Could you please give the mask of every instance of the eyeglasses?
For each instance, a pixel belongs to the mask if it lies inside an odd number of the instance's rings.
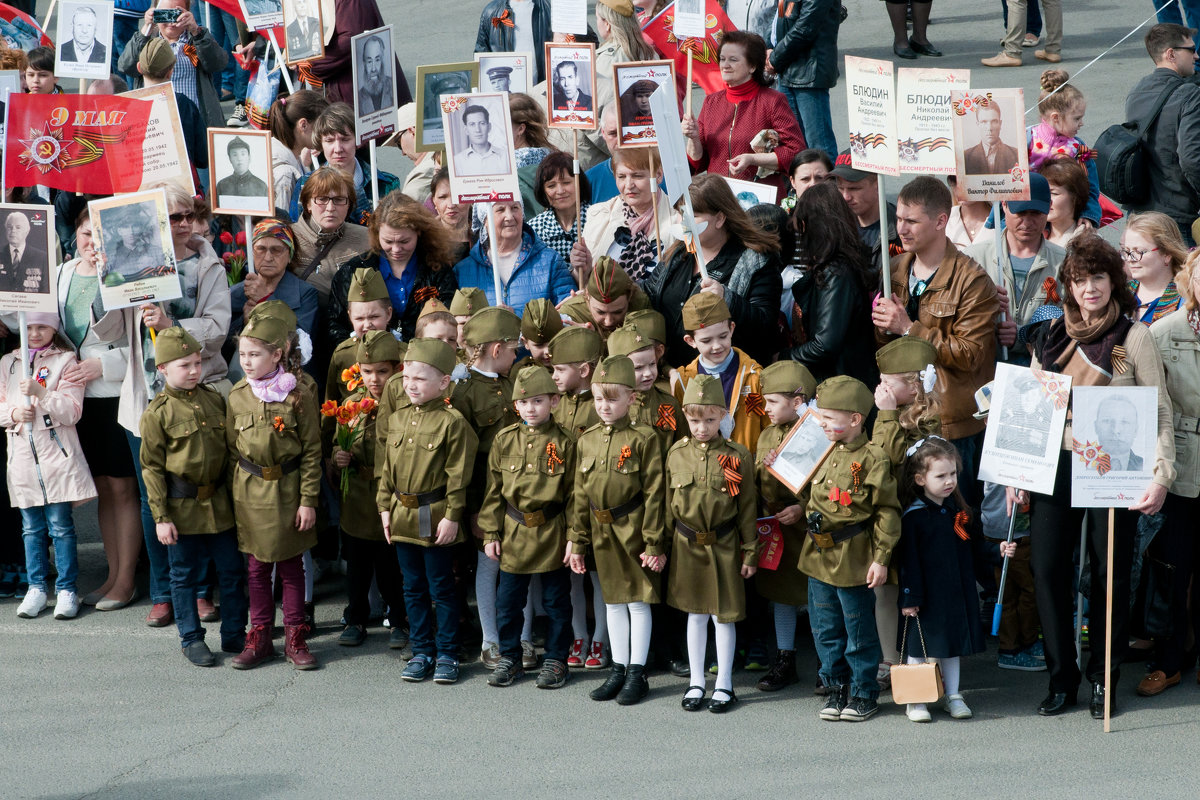
[[[195,213],[191,212],[183,212],[185,213],[171,214],[169,216],[170,224],[178,224],[182,222],[192,223],[196,217]]]
[[[1143,250],[1134,248],[1127,248],[1121,247],[1120,254],[1123,261],[1129,263],[1139,263],[1147,253],[1158,251],[1158,247]]]
[[[333,205],[335,207],[344,207],[348,205],[349,199],[346,197],[317,197],[313,198],[314,205],[323,206]]]

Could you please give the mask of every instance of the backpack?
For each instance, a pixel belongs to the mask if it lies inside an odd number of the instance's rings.
[[[1150,182],[1148,164],[1150,155],[1147,138],[1169,97],[1184,82],[1180,80],[1165,88],[1158,98],[1149,116],[1144,122],[1132,121],[1111,125],[1095,141],[1096,165],[1100,191],[1123,205],[1138,205],[1148,202],[1150,193]]]

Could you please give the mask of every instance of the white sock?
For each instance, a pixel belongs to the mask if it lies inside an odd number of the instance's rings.
[[[796,650],[795,637],[797,625],[798,610],[796,606],[772,602],[777,645],[778,650]]]
[[[690,686],[701,687],[700,691],[693,689],[687,692],[686,697],[696,698],[703,695],[703,688],[706,684],[705,659],[708,625],[710,615],[689,613],[687,624],[687,644],[690,674]]]
[[[586,613],[586,595],[584,587],[584,575],[572,572],[570,576],[571,586],[570,598],[572,610],[572,621],[573,639],[586,640],[588,635]]]
[[[605,611],[606,605],[603,598],[599,577],[595,570],[588,573],[591,579],[593,590],[593,612],[595,619],[595,630],[592,636],[592,643],[606,644],[609,640],[607,617]]]
[[[479,618],[484,645],[499,643],[499,636],[496,609],[499,567],[499,562],[493,560],[482,553],[477,553],[476,593]]]
[[[531,641],[533,622],[535,614],[535,605],[534,601],[535,589],[540,593],[540,582],[536,576],[531,580],[527,598],[527,602],[524,608],[524,615],[522,632],[521,637],[521,641]]]
[[[630,612],[627,604],[606,604],[607,625],[611,633],[610,643],[613,663],[628,666],[630,654]]]
[[[630,636],[631,648],[629,665],[644,666],[647,659],[651,636],[652,618],[649,604],[644,602],[635,602],[628,604],[630,617]]]
[[[309,603],[313,602],[313,590],[315,571],[312,556],[310,550],[304,551],[302,561],[304,573],[305,589],[305,603]]]
[[[946,696],[960,694],[961,661],[959,657],[938,659],[942,675],[945,692]]]
[[[715,627],[715,638],[717,654],[718,672],[715,684],[714,695],[718,691],[728,693],[732,692],[732,669],[734,657],[736,640],[736,628],[734,623],[720,623],[713,615],[712,620]]]

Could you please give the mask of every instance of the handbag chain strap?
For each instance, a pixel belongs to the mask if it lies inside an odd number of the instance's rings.
[[[910,617],[905,616],[904,628],[902,634],[902,642],[900,650],[900,660],[902,664],[906,663],[905,653],[906,653],[907,630]],[[924,659],[928,660],[927,652],[923,635],[923,631],[918,615],[910,618],[916,620],[916,624],[920,640]]]

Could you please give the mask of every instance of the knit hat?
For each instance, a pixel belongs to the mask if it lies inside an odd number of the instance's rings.
[[[568,326],[554,336],[549,345],[552,365],[561,365],[579,363],[595,363],[600,357],[602,345],[601,337],[593,330],[580,326]]]
[[[667,340],[666,320],[661,313],[652,309],[643,309],[635,311],[631,311],[626,315],[624,325],[635,327],[653,340],[657,344],[664,344]]]
[[[633,287],[633,283],[629,276],[616,261],[607,256],[600,256],[597,260],[595,267],[588,279],[585,286],[585,290],[588,296],[604,304],[611,303],[618,299],[629,295]]]
[[[627,356],[640,350],[655,346],[655,342],[649,337],[641,333],[637,327],[626,324],[612,332],[607,341],[609,355],[622,355]]]
[[[727,305],[723,299],[710,292],[700,292],[690,297],[684,304],[682,313],[684,330],[689,331],[696,331],[732,318]]]
[[[685,407],[692,405],[727,407],[720,377],[704,374],[700,374],[692,378],[686,387],[681,405]]]
[[[457,290],[452,299],[449,309],[454,316],[470,316],[489,306],[486,295],[483,289],[476,287],[465,287]]]
[[[519,339],[521,331],[521,322],[515,313],[506,308],[498,307],[489,307],[476,312],[463,327],[463,345],[474,346],[492,342],[514,342]]]
[[[635,387],[634,369],[632,361],[627,356],[610,356],[599,363],[593,379],[593,384],[612,384],[625,386],[631,389]]]
[[[564,327],[560,314],[551,301],[543,297],[528,301],[525,307],[521,321],[521,333],[525,340],[530,343],[540,345],[547,345]]]
[[[368,268],[358,268],[353,273],[347,295],[347,302],[367,302],[380,300],[391,301],[383,276],[378,269]]]
[[[39,325],[54,328],[56,331],[61,330],[61,322],[59,317],[56,313],[48,312],[26,312],[26,326],[33,325]]]
[[[359,341],[356,351],[356,361],[360,364],[370,364],[388,361],[395,362],[401,361],[403,354],[403,345],[388,331],[366,331]]]
[[[274,347],[282,349],[286,346],[290,331],[282,320],[270,315],[265,314],[249,320],[242,332],[242,336],[258,339]]]
[[[514,382],[513,395],[513,401],[543,395],[558,395],[559,391],[549,371],[545,367],[538,365],[528,365],[519,371]]]
[[[827,410],[838,410],[861,414],[865,417],[874,406],[874,398],[872,393],[863,382],[848,376],[838,376],[825,380],[816,389],[816,401],[819,408]]]
[[[447,376],[453,372],[456,362],[456,356],[455,349],[450,345],[438,339],[423,338],[411,340],[404,356],[404,363],[416,362],[428,364]]]
[[[170,362],[201,352],[201,346],[189,333],[179,326],[174,326],[158,333],[155,338],[154,348],[155,366],[161,366]],[[28,313],[27,318],[34,315]]]
[[[169,43],[164,38],[156,36],[147,41],[139,55],[137,63],[143,76],[148,76],[156,78],[163,76],[176,64],[176,57]]]
[[[793,395],[799,392],[812,399],[817,383],[808,368],[798,362],[789,360],[782,360],[774,363],[765,368],[760,374],[760,385],[762,394],[778,394]]]

